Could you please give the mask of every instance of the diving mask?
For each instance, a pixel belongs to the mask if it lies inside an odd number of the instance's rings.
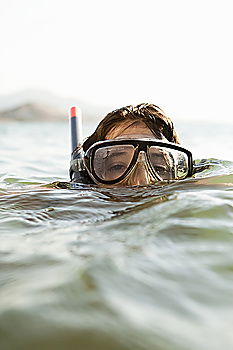
[[[193,170],[192,165],[192,156],[191,152],[176,144],[152,139],[116,139],[114,140],[108,140],[97,142],[88,149],[84,155],[83,164],[91,179],[97,184],[126,184],[128,185],[141,184],[135,180],[135,173],[139,178],[138,171],[142,171],[140,176],[144,176],[143,184],[152,184],[159,181],[180,180],[192,175]]]

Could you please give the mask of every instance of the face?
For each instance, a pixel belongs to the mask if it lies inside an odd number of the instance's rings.
[[[142,139],[140,138],[156,139],[155,135],[152,132],[144,123],[139,123],[132,125],[120,125],[111,131],[106,135],[106,139],[112,140],[117,139]],[[142,185],[140,186],[151,184],[155,182],[155,181],[152,177],[148,171],[148,169],[144,152],[139,154],[137,162],[134,168],[128,177],[119,183],[111,186],[117,187],[116,186],[120,187],[129,186]],[[166,140],[164,137],[160,139]]]

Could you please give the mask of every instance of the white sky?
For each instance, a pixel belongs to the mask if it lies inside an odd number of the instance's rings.
[[[11,93],[30,88],[47,90],[56,93],[60,96],[77,97],[102,105],[106,104],[115,108],[130,104],[149,102],[157,104],[170,115],[179,118],[209,120],[216,118],[233,121],[233,105],[232,101],[233,85],[233,61],[232,38],[233,32],[232,1],[222,0],[115,0],[0,0],[0,35],[1,43],[0,66],[0,95]]]

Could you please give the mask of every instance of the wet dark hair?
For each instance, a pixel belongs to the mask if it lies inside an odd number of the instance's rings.
[[[179,144],[179,139],[175,130],[172,122],[170,118],[157,106],[153,104],[144,103],[134,106],[130,105],[113,111],[106,115],[104,119],[100,122],[93,134],[88,137],[83,144],[83,150],[85,151],[93,144],[98,141],[102,141],[106,139],[107,134],[117,128],[121,124],[131,121],[130,125],[134,125],[136,123],[143,122],[151,131],[155,136],[155,137],[161,139],[163,135],[168,141]]]

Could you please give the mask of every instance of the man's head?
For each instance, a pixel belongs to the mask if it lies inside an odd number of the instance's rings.
[[[84,161],[87,177],[95,183],[103,185],[125,186],[142,185],[152,184],[158,181],[180,178],[184,178],[189,172],[188,168],[189,158],[188,153],[184,155],[185,169],[177,173],[177,168],[181,169],[181,164],[182,152],[182,147],[174,144],[179,144],[179,140],[170,118],[166,116],[160,108],[152,104],[141,104],[136,106],[129,106],[118,109],[110,113],[101,121],[92,135],[87,138],[83,144],[82,149],[85,155]],[[79,158],[75,156],[81,150],[77,149],[73,153],[73,158]],[[74,177],[74,181],[78,179]]]

